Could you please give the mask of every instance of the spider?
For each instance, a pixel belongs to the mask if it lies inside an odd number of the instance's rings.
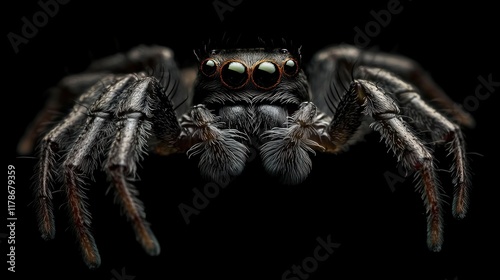
[[[320,152],[336,154],[345,151],[371,131],[378,132],[399,163],[416,176],[416,189],[421,193],[427,216],[427,246],[432,251],[440,251],[443,243],[443,193],[437,177],[433,148],[438,145],[445,146],[450,157],[454,188],[452,208],[453,217],[460,219],[467,214],[470,180],[462,128],[473,127],[474,119],[451,100],[418,63],[404,56],[360,49],[350,45],[332,45],[319,50],[306,65],[302,60],[301,48],[285,43],[253,48],[212,48],[207,45],[194,51],[198,65],[194,71],[177,67],[172,50],[166,47],[141,45],[127,52],[103,58],[92,63],[85,72],[65,77],[52,90],[52,97],[19,143],[19,151],[26,154],[34,144],[38,132],[53,116],[51,112],[61,110],[64,104],[71,104],[69,113],[47,130],[38,143],[36,174],[35,200],[39,231],[44,239],[54,239],[55,232],[52,196],[54,183],[60,179],[65,194],[73,228],[86,265],[93,269],[100,265],[100,256],[91,231],[91,216],[88,212],[84,184],[98,167],[105,172],[126,217],[132,226],[138,241],[149,255],[158,255],[161,248],[146,219],[143,205],[133,184],[136,179],[138,163],[150,152],[165,156],[184,152],[188,157],[198,161],[199,172],[204,179],[216,182],[226,182],[244,170],[250,146],[258,147],[261,162],[265,170],[286,184],[299,184],[307,178],[312,168],[311,155]],[[177,96],[188,96],[179,101]],[[75,97],[77,102],[69,103]]]

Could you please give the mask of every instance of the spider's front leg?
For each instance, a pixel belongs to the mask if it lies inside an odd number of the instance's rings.
[[[146,220],[143,204],[137,197],[137,191],[131,182],[136,179],[137,163],[147,151],[152,135],[156,137],[156,142],[173,147],[183,147],[182,128],[176,116],[169,94],[176,87],[164,88],[156,78],[141,74],[109,75],[82,95],[68,116],[44,136],[39,147],[38,182],[36,190],[36,204],[40,230],[44,239],[54,238],[55,231],[52,201],[52,184],[57,173],[62,174],[63,188],[66,194],[71,219],[85,262],[91,269],[100,266],[100,256],[90,230],[91,216],[88,210],[84,188],[85,180],[90,177],[103,157],[103,168],[116,193],[116,200],[122,207],[124,214],[132,225],[138,241],[149,255],[159,255],[160,247]],[[64,152],[64,156],[58,157],[59,152]]]
[[[443,144],[452,160],[451,172],[454,189],[452,213],[455,218],[464,218],[467,212],[470,184],[464,137],[460,126],[469,127],[474,126],[474,119],[451,100],[417,63],[405,57],[391,54],[365,51],[349,46],[337,46],[324,49],[314,57],[309,70],[311,86],[315,97],[314,102],[323,112],[332,111],[334,115],[332,119],[324,118],[329,124],[319,131],[321,138],[320,145],[328,152],[336,153],[358,141],[368,125],[374,130],[380,133],[386,144],[394,153],[398,161],[409,171],[415,174],[417,181],[417,189],[422,195],[425,204],[428,220],[428,247],[434,251],[440,251],[443,237],[441,195],[434,165],[434,156],[431,149]],[[429,102],[438,102],[432,107]]]
[[[442,212],[440,188],[436,175],[433,155],[426,145],[415,134],[408,124],[404,121],[399,108],[394,100],[387,95],[383,90],[370,81],[359,79],[353,82],[347,94],[355,96],[363,109],[362,114],[370,117],[373,121],[370,126],[375,130],[379,132],[384,139],[387,146],[392,149],[397,158],[398,162],[401,162],[406,169],[416,171],[416,175],[418,182],[417,188],[422,194],[427,214],[427,246],[433,251],[440,251],[443,239],[443,229]],[[337,121],[334,119],[327,132],[330,136],[336,134],[337,130],[334,124],[339,121],[342,122],[340,115]],[[341,146],[345,144],[340,141],[335,143],[336,146]],[[359,109],[345,107],[350,111]]]
[[[324,91],[324,87],[329,87],[328,81],[332,81],[337,89],[348,87],[348,83],[352,80],[352,75],[356,67],[363,66],[387,70],[413,85],[418,91],[424,99],[429,100],[452,120],[460,126],[472,128],[475,124],[474,118],[458,104],[454,102],[436,82],[432,78],[419,63],[407,57],[390,53],[384,53],[373,51],[360,49],[349,45],[338,45],[325,48],[317,53],[311,62],[309,69],[311,76],[311,81],[312,91],[316,93],[316,97],[322,98],[320,92]],[[321,110],[327,110],[318,103],[317,104]]]
[[[465,141],[461,130],[459,126],[451,121],[440,112],[424,101],[416,88],[402,80],[390,72],[381,69],[364,67],[360,67],[358,75],[370,80],[377,81],[377,84],[381,84],[386,92],[391,94],[385,98],[394,98],[402,109],[402,114],[409,117],[408,123],[412,125],[415,130],[420,131],[423,137],[426,133],[434,145],[440,145],[445,144],[448,155],[452,157],[452,161],[451,172],[453,177],[452,181],[454,185],[454,193],[452,209],[452,213],[455,218],[460,219],[465,217],[468,209],[468,200],[470,185],[468,165],[468,161],[466,156]]]
[[[415,88],[389,72],[379,69],[360,67],[354,75],[361,78],[353,80],[350,87],[340,99],[333,119],[325,131],[327,141],[333,148],[328,151],[337,152],[344,146],[349,145],[349,140],[353,138],[357,119],[371,122],[370,126],[381,134],[387,145],[407,170],[416,171],[417,189],[422,195],[426,209],[428,233],[427,244],[432,251],[440,251],[443,240],[443,227],[440,185],[437,179],[433,155],[427,144],[416,134],[415,130],[430,132],[432,139],[438,143],[447,143],[447,148],[454,161],[452,168],[455,187],[453,209],[454,217],[463,218],[467,210],[467,199],[469,184],[463,137],[459,128],[423,101]],[[411,116],[410,123],[405,121],[402,115]],[[403,105],[404,115],[399,107]],[[370,81],[378,81],[376,85]]]
[[[120,53],[99,59],[92,62],[86,70],[81,73],[73,74],[65,77],[56,85],[46,90],[49,95],[43,109],[38,114],[26,130],[23,136],[19,141],[17,149],[19,154],[26,155],[32,152],[40,133],[44,132],[48,124],[56,120],[57,114],[71,106],[76,99],[95,84],[103,80],[111,73],[117,74],[136,73],[150,71],[161,83],[173,79],[177,79],[178,71],[173,58],[173,53],[170,49],[159,46],[148,46],[140,45],[125,53]],[[174,98],[178,96],[183,97],[179,94],[172,97]]]

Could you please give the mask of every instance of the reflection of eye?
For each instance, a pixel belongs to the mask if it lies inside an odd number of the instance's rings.
[[[263,62],[258,64],[253,73],[253,80],[256,86],[265,89],[269,89],[275,86],[279,82],[280,78],[280,73],[277,66],[273,63],[269,62]]]
[[[215,61],[211,59],[208,59],[201,63],[201,69],[200,69],[203,74],[209,77],[213,76],[216,72],[217,68],[217,65]]]
[[[298,71],[299,68],[297,63],[295,60],[291,59],[290,59],[285,62],[283,67],[284,69],[284,73],[290,76],[291,76],[295,75]]]
[[[247,69],[242,63],[233,61],[228,63],[227,63],[222,67],[221,74],[221,78],[223,83],[229,87],[235,89],[240,88],[246,84],[248,77]]]

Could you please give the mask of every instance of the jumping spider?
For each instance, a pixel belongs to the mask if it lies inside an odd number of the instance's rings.
[[[149,255],[159,255],[160,247],[145,218],[143,206],[132,183],[136,176],[138,163],[149,151],[166,156],[181,152],[198,161],[199,171],[204,178],[216,182],[225,182],[243,171],[251,146],[258,147],[262,164],[266,171],[280,178],[284,184],[298,184],[305,180],[312,168],[311,154],[316,152],[341,153],[372,130],[378,132],[397,159],[409,171],[414,171],[427,213],[427,243],[430,250],[440,251],[443,240],[442,192],[437,179],[432,145],[445,145],[453,163],[451,167],[454,189],[452,212],[455,218],[464,218],[468,208],[469,176],[465,145],[461,127],[473,127],[474,120],[450,99],[416,62],[394,54],[365,51],[349,45],[330,46],[319,51],[311,59],[307,68],[302,68],[300,47],[270,47],[239,49],[211,49],[207,46],[194,51],[199,65],[195,78],[189,79],[189,70],[177,69],[172,50],[158,46],[139,46],[129,51],[96,61],[83,73],[66,77],[52,90],[53,96],[20,142],[19,151],[28,153],[44,123],[53,119],[51,112],[59,110],[73,98],[77,98],[68,114],[45,133],[38,146],[37,184],[35,190],[37,216],[42,237],[51,240],[55,234],[52,194],[54,182],[61,178],[73,227],[86,264],[92,268],[100,266],[100,256],[91,231],[91,216],[86,207],[84,181],[103,162],[102,167],[114,189],[116,196],[133,228],[138,240]],[[187,96],[183,102],[174,102],[175,96]]]

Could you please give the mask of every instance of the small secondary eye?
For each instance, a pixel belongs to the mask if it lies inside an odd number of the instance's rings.
[[[221,78],[223,83],[229,87],[235,89],[240,88],[245,85],[248,80],[248,75],[247,68],[240,62],[234,61],[227,63],[222,67],[221,74]]]
[[[285,62],[283,66],[284,72],[284,73],[290,76],[292,76],[296,74],[297,73],[299,68],[297,63],[295,60],[291,59],[290,59],[286,61]]]
[[[211,59],[206,59],[201,65],[201,71],[204,75],[209,76],[209,77],[214,75],[215,74],[217,69],[217,65],[215,61]]]
[[[275,86],[279,82],[280,78],[280,73],[277,66],[273,63],[269,62],[262,62],[256,66],[252,76],[254,82],[257,87],[265,89],[269,89]]]

